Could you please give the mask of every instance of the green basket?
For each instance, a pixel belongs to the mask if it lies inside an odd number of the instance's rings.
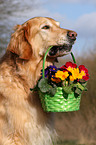
[[[80,106],[80,103],[81,95],[76,98],[74,95],[74,91],[72,94],[68,94],[67,98],[65,94],[64,96],[64,93],[62,87],[58,87],[57,90],[56,94],[53,96],[48,95],[50,94],[44,94],[41,92],[39,92],[39,94],[42,105],[43,110],[47,112],[64,112],[75,111],[79,110]]]
[[[54,96],[50,96],[47,92],[46,94],[41,92],[39,89],[39,96],[41,101],[42,107],[45,112],[64,112],[75,111],[79,110],[80,106],[80,103],[81,95],[77,97],[75,96],[74,92],[70,94],[69,93],[66,97],[66,93],[65,95],[64,92],[62,88],[63,87],[57,87],[57,90],[55,95]],[[43,62],[43,71],[42,75],[44,79],[45,77],[45,69],[44,71],[46,57],[48,52],[52,47],[48,47],[50,48],[46,51]],[[76,63],[75,59],[72,53],[71,54],[74,62]]]

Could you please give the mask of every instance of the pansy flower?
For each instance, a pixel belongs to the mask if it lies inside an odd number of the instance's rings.
[[[51,64],[49,67],[49,77],[50,79],[53,75],[54,76],[58,69],[55,65],[52,66]]]
[[[88,70],[87,67],[86,69],[84,65],[80,65],[79,68],[80,72],[82,76],[82,80],[83,78],[86,82],[89,78]]]
[[[58,69],[55,65],[51,65],[49,66],[45,69],[45,78],[48,77],[53,77],[51,76],[55,74],[55,71],[56,73]],[[41,69],[41,71],[42,71],[42,70]],[[42,73],[41,74],[42,76]]]
[[[45,79],[47,77],[49,73],[49,69],[47,67],[45,70]]]
[[[51,65],[47,68],[49,68],[49,71],[53,72],[57,72],[58,68],[54,65]]]

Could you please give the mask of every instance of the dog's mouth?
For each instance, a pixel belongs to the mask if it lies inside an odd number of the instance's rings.
[[[48,54],[49,57],[59,57],[67,54],[71,51],[72,47],[73,46],[69,44],[65,44],[63,45],[53,46],[50,50]]]

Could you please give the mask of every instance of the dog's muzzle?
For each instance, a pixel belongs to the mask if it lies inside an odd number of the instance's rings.
[[[67,53],[71,51],[72,45],[64,45],[60,46],[54,46],[50,49],[49,54],[49,56],[55,56],[57,53],[57,55],[60,54],[58,55],[62,54],[63,56],[63,53]]]
[[[74,43],[76,39],[77,35],[77,33],[73,31],[68,31],[67,34],[66,39],[67,39],[66,43],[62,44],[64,45],[59,45],[53,46],[50,50],[48,55],[51,57],[57,57],[62,56],[67,54],[71,51],[72,47],[72,46]]]

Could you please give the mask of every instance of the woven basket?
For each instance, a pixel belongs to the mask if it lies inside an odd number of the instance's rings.
[[[39,95],[41,102],[43,110],[47,112],[62,112],[75,111],[79,110],[80,106],[80,103],[81,95],[77,97],[75,96],[74,92],[70,94],[69,93],[66,97],[66,93],[65,95],[64,92],[62,88],[63,87],[57,87],[57,90],[55,95],[54,96],[50,96],[50,95],[46,93],[42,93],[39,89]],[[45,71],[44,69],[46,57],[48,52],[51,48],[51,46],[46,52],[44,57],[43,64],[43,71],[42,75],[44,79],[45,78],[44,73],[45,75]],[[75,59],[72,53],[72,57],[75,63]]]
[[[39,92],[39,94],[42,105],[43,110],[47,112],[64,112],[75,111],[79,110],[80,106],[80,103],[81,95],[76,98],[74,95],[74,91],[72,94],[68,94],[67,98],[65,94],[64,96],[64,93],[62,87],[58,87],[57,90],[56,94],[53,96],[48,95],[50,94],[45,94],[41,92]]]

